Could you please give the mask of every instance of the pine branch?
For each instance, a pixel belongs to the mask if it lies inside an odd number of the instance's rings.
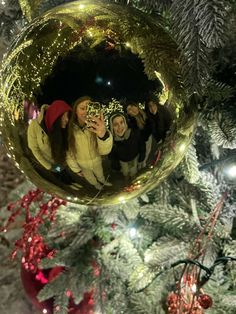
[[[198,171],[199,165],[196,150],[196,149],[193,142],[189,147],[188,150],[179,166],[180,170],[187,181],[187,182],[192,183],[194,183],[199,179],[200,173],[199,169]]]
[[[207,46],[212,48],[222,46],[225,40],[226,35],[225,33],[226,29],[225,25],[229,17],[228,14],[229,9],[224,1],[218,0],[198,0],[196,7],[196,18],[199,29],[199,33]]]
[[[223,314],[222,310],[224,309],[224,312],[227,308],[227,313],[235,313],[231,310],[235,310],[235,304],[236,303],[232,302],[235,298],[236,296],[234,292],[232,293],[229,291],[230,283],[225,276],[225,271],[224,273],[223,265],[221,265],[216,268],[214,272],[214,276],[208,282],[204,287],[204,291],[208,294],[213,296],[217,296],[217,298],[214,298],[214,308],[208,312],[212,314],[218,313],[217,314],[221,313]],[[227,297],[229,302],[230,301],[233,303],[227,302]]]
[[[144,259],[147,266],[151,269],[157,273],[164,269],[168,269],[173,263],[187,255],[187,253],[188,249],[189,249],[187,244],[176,239],[174,239],[170,237],[161,237],[157,242],[153,242],[153,243],[145,252]],[[168,241],[168,247],[166,244]],[[173,252],[175,252],[175,253],[173,257]]]
[[[68,312],[69,298],[67,296],[65,291],[60,292],[62,293],[56,295],[54,298],[54,307],[56,311],[56,313],[61,314],[68,314]]]
[[[198,202],[198,207],[203,210],[210,211],[214,208],[220,198],[222,194],[221,193],[220,188],[216,179],[211,173],[209,173],[202,171],[198,181],[194,184],[196,188],[199,192],[199,196],[197,200]]]
[[[163,297],[165,292],[165,285],[168,280],[171,280],[170,276],[167,273],[166,276],[160,279],[160,278],[151,284],[150,288],[145,289],[145,292],[141,293],[132,293],[130,297],[131,306],[131,314],[137,314],[135,313],[146,314],[164,314],[165,312],[162,308],[161,303],[162,305]]]
[[[168,10],[170,7],[172,3],[172,0],[131,0],[131,4],[135,7],[147,13],[150,13],[154,11],[162,12]]]
[[[151,206],[149,205],[143,206],[141,216],[145,219],[158,225],[162,228],[163,232],[174,235],[177,237],[181,237],[184,229],[186,233],[193,232],[198,230],[194,221],[189,214],[182,209],[178,207],[167,204],[166,206],[153,205]]]
[[[190,94],[196,92],[201,94],[202,88],[207,77],[209,72],[208,61],[208,51],[199,30],[196,7],[196,2],[191,0],[177,0],[172,3],[171,9],[171,15],[173,22],[171,28],[173,35],[176,39],[176,40],[181,52],[181,59],[183,76],[185,84]]]
[[[208,120],[208,131],[213,140],[218,146],[222,146],[223,148],[227,148],[231,149],[236,148],[236,128],[235,109],[233,108],[227,107],[229,108],[225,108],[222,110],[215,110],[214,115],[212,120]]]
[[[37,296],[38,300],[41,302],[48,299],[61,294],[65,293],[67,289],[68,277],[68,272],[64,272],[60,274],[53,280],[46,285],[44,287],[39,293]]]

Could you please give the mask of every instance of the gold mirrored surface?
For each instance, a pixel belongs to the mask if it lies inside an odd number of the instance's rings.
[[[196,118],[195,114],[189,110],[179,74],[179,57],[176,46],[163,27],[146,15],[134,9],[98,1],[78,1],[54,8],[32,22],[16,39],[2,64],[1,99],[1,131],[10,155],[15,161],[17,165],[35,185],[49,193],[54,194],[70,201],[82,204],[101,205],[116,204],[138,196],[156,186],[172,172],[181,160],[190,142],[194,129]],[[168,103],[168,109],[172,115],[173,121],[162,144],[158,144],[152,135],[151,151],[148,157],[146,166],[136,171],[132,178],[126,178],[120,169],[112,169],[111,160],[107,154],[101,157],[104,176],[112,185],[103,187],[99,191],[83,177],[79,176],[71,170],[67,170],[72,179],[70,183],[65,182],[62,176],[44,168],[35,157],[28,145],[27,138],[27,133],[30,121],[38,116],[40,109],[32,105],[28,108],[25,99],[32,100],[38,92],[42,83],[51,73],[59,57],[66,57],[75,47],[79,48],[85,43],[91,50],[104,41],[115,45],[115,49],[128,49],[143,61],[145,72],[148,80],[158,80],[162,85],[162,92],[159,98],[161,104]],[[120,110],[119,103],[105,104],[98,104],[95,99],[94,107],[89,109],[90,114],[96,114],[102,109],[107,118],[115,111]]]

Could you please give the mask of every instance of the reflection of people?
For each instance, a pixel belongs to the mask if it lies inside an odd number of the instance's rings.
[[[109,186],[112,185],[108,182],[106,182],[103,172],[101,155],[105,155],[109,154],[112,148],[113,139],[111,133],[106,129],[104,119],[102,114],[99,116],[92,116],[88,117],[88,107],[90,99],[87,95],[78,99],[74,104],[72,116],[69,127],[69,150],[67,154],[67,162],[72,171],[82,176],[92,185],[99,190],[103,187],[101,184]]]
[[[167,131],[169,130],[172,122],[172,118],[170,113],[168,109],[164,106],[159,104],[159,100],[157,96],[153,95],[147,99],[146,104],[146,109],[147,115],[150,121],[151,128],[153,137],[154,137],[157,142],[157,143],[164,140],[166,136]]]
[[[144,160],[145,154],[145,144],[140,133],[139,129],[134,129],[128,128],[127,121],[124,115],[120,112],[113,112],[110,118],[110,126],[112,134],[114,139],[114,143],[110,157],[113,163],[117,160],[119,161],[123,175],[127,178],[132,177],[137,173],[138,167],[138,163],[140,163]]]
[[[68,146],[67,133],[67,126],[69,119],[69,112],[71,111],[71,107],[67,103],[62,100],[55,100],[50,106],[46,105],[42,105],[40,113],[37,119],[32,120],[28,128],[27,136],[28,138],[28,145],[35,157],[43,167],[49,170],[61,172],[59,171],[64,168],[65,164],[66,151]]]
[[[144,110],[140,109],[138,104],[133,102],[129,102],[127,108],[127,113],[131,118],[130,120],[131,128],[138,128],[140,131],[142,137],[145,142],[146,148],[146,152],[144,161],[142,163],[141,167],[145,167],[146,166],[146,162],[149,156],[151,150],[152,144],[151,126]]]
[[[24,117],[25,121],[31,120],[32,119],[36,119],[39,113],[39,111],[35,101],[31,101],[26,99],[23,101],[24,111]]]

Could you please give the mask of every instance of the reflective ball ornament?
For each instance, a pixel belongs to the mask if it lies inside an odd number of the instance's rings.
[[[31,22],[14,41],[10,50],[3,60],[1,78],[1,132],[10,155],[15,161],[17,165],[35,185],[49,193],[79,204],[90,205],[106,205],[117,204],[138,196],[156,186],[170,174],[180,162],[191,140],[197,116],[190,110],[181,79],[179,64],[179,54],[175,43],[158,21],[133,8],[95,0],[97,1],[76,1],[60,6],[48,11]],[[169,109],[173,116],[173,121],[164,141],[160,143],[153,142],[146,166],[139,169],[129,178],[124,176],[119,168],[112,167],[110,158],[106,155],[102,157],[104,177],[111,185],[104,185],[101,181],[102,189],[97,189],[84,178],[68,170],[71,180],[64,180],[64,177],[44,168],[34,156],[28,146],[27,137],[27,132],[30,121],[38,117],[42,104],[36,104],[37,96],[42,92],[41,88],[45,81],[52,73],[59,59],[62,60],[76,49],[80,62],[89,58],[97,52],[96,48],[103,43],[104,51],[130,52],[142,61],[147,82],[157,82],[159,89],[160,102],[168,102]],[[120,109],[114,101],[112,93],[108,103],[102,103],[106,120],[115,111]],[[113,82],[109,81],[109,87]]]

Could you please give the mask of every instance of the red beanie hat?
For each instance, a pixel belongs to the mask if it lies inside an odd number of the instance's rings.
[[[52,103],[48,108],[46,111],[45,118],[45,123],[48,131],[50,132],[55,121],[64,113],[72,110],[71,108],[65,101],[61,100],[56,100],[52,102]]]

